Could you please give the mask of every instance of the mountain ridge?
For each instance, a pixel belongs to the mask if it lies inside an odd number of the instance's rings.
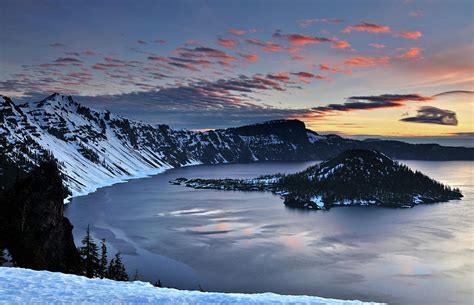
[[[155,174],[171,168],[198,164],[243,163],[261,161],[295,161],[322,160],[348,149],[354,148],[377,149],[392,157],[402,159],[447,160],[474,160],[474,148],[445,147],[434,144],[410,144],[394,141],[374,141],[368,142],[346,139],[338,136],[322,135],[306,128],[303,122],[296,120],[280,120],[238,127],[201,132],[184,130],[175,130],[164,124],[150,124],[132,120],[113,114],[106,110],[98,111],[74,101],[72,97],[55,93],[38,102],[16,105],[8,97],[0,96],[0,147],[3,153],[0,157],[0,186],[3,188],[13,183],[14,177],[20,172],[28,171],[42,162],[53,158],[57,160],[66,185],[74,196],[83,195],[94,191],[98,188],[129,179],[142,177]]]

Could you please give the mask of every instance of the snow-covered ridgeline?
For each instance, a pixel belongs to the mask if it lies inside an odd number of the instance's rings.
[[[80,303],[95,304],[219,304],[293,304],[344,305],[379,304],[368,302],[339,300],[308,296],[296,296],[280,295],[271,293],[253,294],[229,293],[218,293],[180,290],[164,288],[157,288],[148,283],[138,281],[132,282],[119,282],[106,279],[90,279],[85,277],[48,271],[35,271],[27,269],[0,267],[0,303],[13,304],[76,304]]]
[[[0,98],[0,145],[8,162],[14,165],[23,164],[25,168],[40,162],[42,157],[50,154],[59,161],[60,170],[65,178],[65,183],[74,196],[84,195],[92,192],[99,188],[132,179],[153,175],[174,167],[201,164],[209,164],[266,160],[278,160],[282,158],[296,158],[302,147],[275,134],[246,135],[227,130],[218,130],[206,132],[196,132],[184,130],[172,130],[168,126],[142,123],[114,115],[107,111],[97,111],[81,105],[68,96],[54,94],[41,101],[17,106],[5,97]],[[300,123],[304,136],[306,137],[305,125]],[[318,135],[312,132],[313,138]]]
[[[34,163],[33,158],[28,155],[39,155],[46,151],[50,152],[59,161],[61,171],[66,179],[66,185],[71,191],[73,196],[83,195],[94,191],[98,188],[114,184],[132,178],[138,178],[158,173],[173,167],[163,157],[160,151],[153,151],[150,145],[132,145],[129,136],[120,127],[120,123],[127,122],[129,127],[130,122],[105,112],[97,112],[81,106],[68,97],[60,95],[53,95],[47,99],[37,103],[27,104],[20,107],[12,106],[11,114],[4,120],[2,127],[8,134],[6,154],[16,155],[21,154]],[[156,126],[144,126],[156,131]],[[25,145],[29,150],[25,151]]]

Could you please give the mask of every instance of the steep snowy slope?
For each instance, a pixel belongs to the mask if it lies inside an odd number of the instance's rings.
[[[376,303],[356,301],[347,301],[306,296],[295,296],[279,295],[271,293],[256,294],[224,293],[212,293],[193,291],[187,291],[164,288],[157,288],[148,283],[140,282],[120,282],[104,279],[91,279],[79,276],[45,271],[35,271],[27,269],[0,267],[0,303],[11,304],[54,304],[58,303],[65,304],[91,303],[98,304],[221,304],[300,304],[337,305],[376,304]]]
[[[54,94],[41,101],[17,106],[4,96],[0,111],[1,148],[5,152],[1,167],[6,173],[3,177],[7,176],[7,168],[16,164],[21,165],[25,170],[52,156],[58,160],[67,186],[74,196],[90,193],[99,187],[110,185],[131,178],[135,178],[158,173],[169,168],[204,163],[208,164],[234,162],[246,162],[264,160],[297,159],[297,154],[292,158],[288,155],[288,151],[297,151],[298,147],[285,141],[277,135],[242,136],[230,130],[221,130],[205,132],[194,132],[183,130],[172,130],[166,125],[152,125],[126,119],[112,114],[106,111],[96,111],[81,105],[68,96]]]

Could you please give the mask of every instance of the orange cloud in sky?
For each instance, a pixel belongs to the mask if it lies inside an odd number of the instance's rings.
[[[345,74],[352,74],[352,70],[341,70],[341,67],[337,66],[335,66],[333,67],[326,63],[323,63],[319,64],[319,69],[324,71],[328,71],[334,73],[339,72]]]
[[[345,27],[341,32],[344,33],[350,33],[353,31],[363,31],[373,33],[389,33],[391,30],[389,26],[385,26],[363,22],[362,23]]]
[[[272,42],[264,42],[258,39],[247,39],[246,42],[250,44],[256,45],[262,47],[262,51],[267,52],[275,52],[284,51],[292,53],[297,52],[301,50],[300,48],[286,47],[276,44]]]
[[[255,29],[251,29],[247,30],[241,29],[229,28],[227,32],[234,35],[239,36],[241,36],[250,33],[255,33],[256,31]]]
[[[313,77],[319,80],[330,80],[330,77],[322,75],[316,75]]]
[[[411,48],[402,54],[397,56],[398,58],[407,59],[415,58],[421,56],[423,49],[416,47],[412,47],[414,48]]]
[[[356,56],[358,57],[352,57],[346,60],[344,63],[349,66],[375,66],[375,65],[388,63],[390,61],[390,57],[386,56],[380,57],[360,56]]]
[[[292,54],[291,59],[296,60],[304,60],[305,58],[304,56],[298,55],[293,55]]]
[[[338,41],[334,41],[332,46],[330,47],[333,48],[337,48],[344,49],[349,47],[352,45],[349,42],[342,40]]]
[[[217,41],[218,44],[225,47],[234,47],[238,45],[238,41],[237,40],[221,38],[218,38]]]
[[[254,62],[258,61],[259,58],[258,55],[253,54],[249,54],[239,53],[239,55],[243,57],[246,61],[250,62]]]
[[[330,67],[330,65],[325,63],[323,63],[319,64],[319,66],[320,70],[324,70],[329,71],[335,73],[339,70],[338,69],[337,67]]]
[[[399,37],[407,39],[415,40],[421,38],[422,36],[422,32],[418,31],[402,31],[394,33],[394,37]]]

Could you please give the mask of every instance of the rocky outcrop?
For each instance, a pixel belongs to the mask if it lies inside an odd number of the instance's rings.
[[[64,208],[63,200],[67,194],[62,182],[60,173],[55,162],[51,161],[40,165],[27,174],[20,175],[13,186],[0,195],[0,212],[0,246],[8,250],[17,266],[26,268],[73,273],[78,273],[80,265],[80,258],[73,239],[72,226],[68,219],[63,216]]]

